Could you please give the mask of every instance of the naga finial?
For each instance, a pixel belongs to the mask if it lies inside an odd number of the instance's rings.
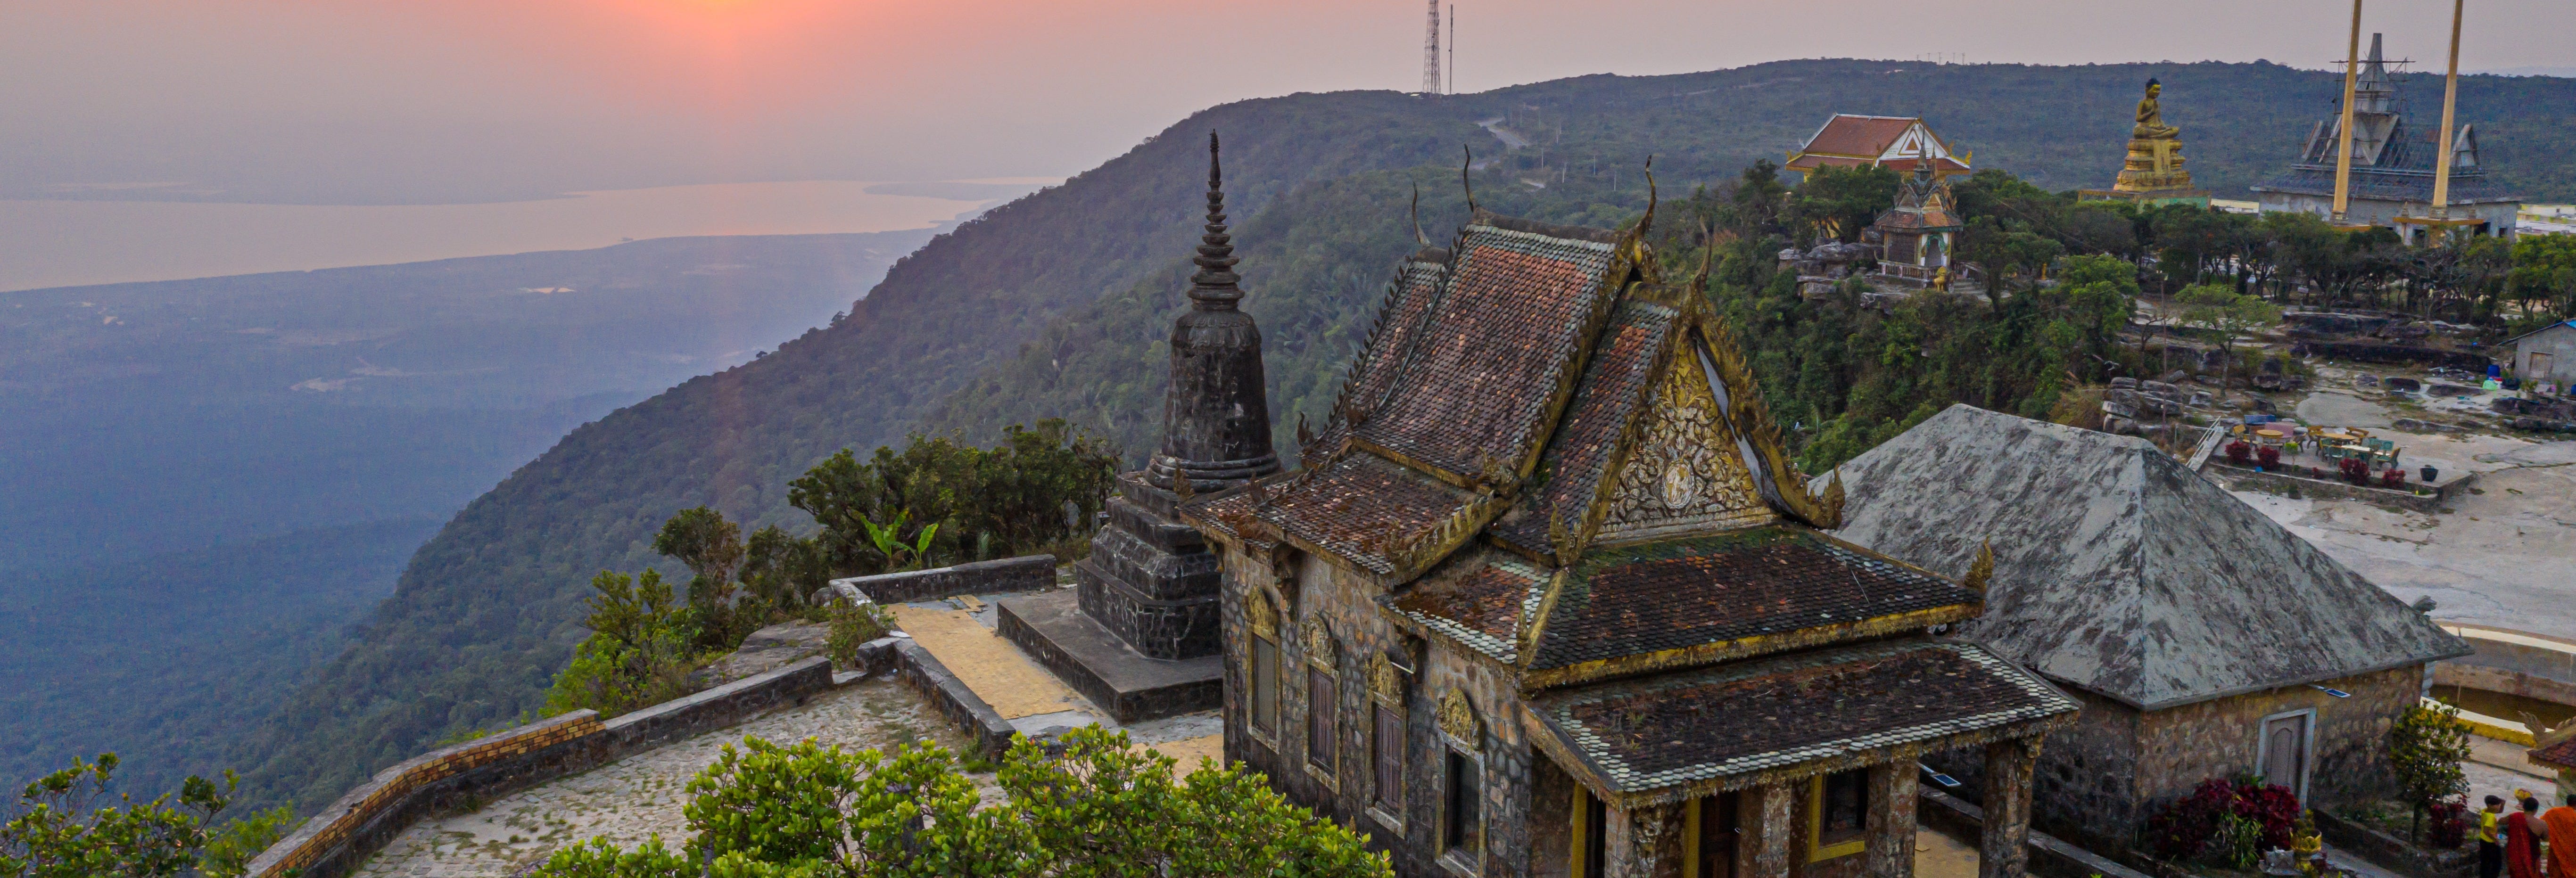
[[[1423,229],[1419,216],[1420,189],[1419,182],[1415,181],[1412,188],[1411,219],[1414,234],[1419,245],[1426,248],[1430,247],[1430,242]]]
[[[1477,205],[1472,192],[1472,181],[1470,173],[1473,167],[1472,150],[1466,145],[1462,143],[1462,152],[1465,156],[1461,169],[1462,187],[1465,191],[1471,217],[1477,209]]]
[[[1981,595],[1987,593],[1995,562],[1990,539],[1984,541],[1970,569],[1960,582],[1962,586]]]

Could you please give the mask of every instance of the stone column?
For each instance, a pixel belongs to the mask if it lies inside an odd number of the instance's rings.
[[[1605,821],[1604,878],[1683,878],[1686,806],[1682,804],[1643,806],[1634,810],[1608,809]]]
[[[2027,843],[2034,771],[2042,739],[2031,738],[1995,742],[1986,747],[1983,801],[1984,823],[1981,834],[1979,878],[2025,878],[2027,871]]]
[[[1871,878],[1912,878],[1916,835],[1919,770],[1914,756],[1904,755],[1895,762],[1870,767],[1868,777],[1868,812],[1866,822],[1866,843],[1867,875]]]
[[[1739,820],[1744,830],[1739,834],[1735,868],[1735,878],[1785,878],[1790,874],[1797,827],[1792,815],[1793,789],[1789,783],[1743,789],[1739,797]]]

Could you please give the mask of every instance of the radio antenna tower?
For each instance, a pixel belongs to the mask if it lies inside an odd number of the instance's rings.
[[[1422,93],[1428,95],[1443,93],[1440,56],[1440,0],[1428,0],[1428,20],[1425,47],[1425,62]]]

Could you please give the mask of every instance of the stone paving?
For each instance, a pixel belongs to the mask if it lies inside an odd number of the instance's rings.
[[[970,743],[913,690],[883,676],[818,695],[802,706],[776,711],[731,728],[675,743],[578,775],[550,782],[488,803],[478,811],[425,821],[410,827],[360,869],[358,876],[404,876],[408,878],[505,878],[540,862],[553,850],[599,835],[628,848],[657,833],[673,848],[687,839],[682,809],[687,800],[686,784],[719,756],[721,746],[751,736],[784,743],[808,738],[850,749],[889,748],[927,739],[959,752]],[[984,788],[988,803],[1000,799],[991,774],[973,775]]]

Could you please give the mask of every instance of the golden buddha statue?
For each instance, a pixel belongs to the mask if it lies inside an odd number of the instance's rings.
[[[2190,175],[2183,167],[2185,160],[2180,151],[2179,128],[2164,124],[2161,114],[2161,82],[2151,78],[2146,85],[2144,98],[2137,105],[2133,130],[2124,167],[2112,188],[2116,192],[2154,192],[2192,189]]]
[[[2179,139],[2179,128],[2162,124],[2160,105],[2161,84],[2158,80],[2151,78],[2145,88],[2145,97],[2138,103],[2135,114],[2136,124],[2133,129],[2133,139],[2148,140]]]

